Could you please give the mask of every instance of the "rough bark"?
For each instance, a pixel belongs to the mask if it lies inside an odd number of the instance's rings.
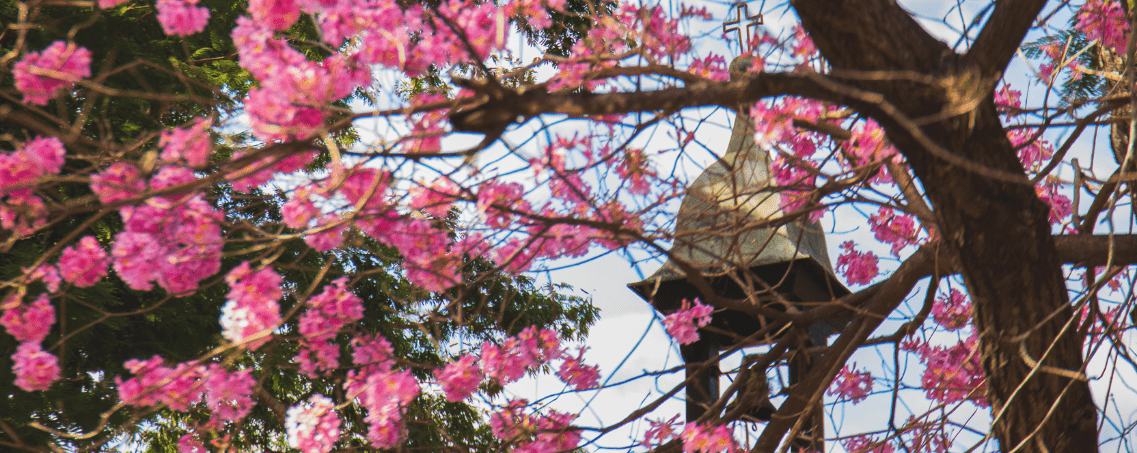
[[[1080,340],[1071,325],[1073,315],[1048,219],[1048,208],[1037,196],[1024,174],[1020,182],[984,177],[974,170],[979,167],[1021,174],[1022,168],[1000,122],[991,96],[993,82],[1030,25],[1044,1],[1001,1],[970,56],[961,57],[927,34],[906,12],[888,0],[855,1],[797,0],[792,3],[819,50],[832,66],[835,73],[915,74],[927,76],[876,80],[863,76],[847,83],[880,94],[909,118],[914,118],[928,138],[971,165],[952,164],[938,157],[909,134],[894,119],[880,121],[925,188],[945,242],[958,257],[963,276],[975,305],[983,364],[988,376],[988,396],[996,418],[993,429],[1003,451],[1084,451],[1097,443],[1096,412],[1087,381],[1074,379],[1084,365]]]

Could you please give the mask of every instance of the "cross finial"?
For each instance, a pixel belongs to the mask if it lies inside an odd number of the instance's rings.
[[[750,44],[752,37],[752,30],[756,28],[763,23],[763,17],[761,13],[751,16],[748,13],[748,6],[744,3],[736,5],[736,19],[722,23],[724,36],[732,31],[738,33],[739,41],[744,54],[751,52]]]

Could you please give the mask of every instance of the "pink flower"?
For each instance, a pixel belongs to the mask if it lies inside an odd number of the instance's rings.
[[[525,360],[519,359],[516,349],[516,339],[508,338],[501,347],[484,341],[481,352],[481,366],[487,377],[495,379],[500,383],[504,385],[515,381],[523,375],[528,365]]]
[[[573,385],[575,389],[580,390],[593,389],[598,386],[599,376],[599,372],[598,367],[584,365],[583,361],[583,357],[585,349],[583,347],[576,358],[566,356],[561,366],[556,374],[561,380],[567,384]]]
[[[209,450],[204,445],[196,432],[191,432],[179,438],[178,445],[178,453],[209,453]]]
[[[677,341],[684,345],[693,343],[699,340],[698,328],[705,326],[711,321],[711,315],[714,309],[710,306],[702,304],[700,300],[696,298],[693,306],[684,298],[681,308],[675,312],[666,316],[663,322],[667,332]]]
[[[334,334],[344,326],[360,320],[363,316],[363,308],[361,299],[345,287],[348,282],[347,276],[335,280],[329,285],[325,286],[324,291],[310,298],[307,303],[311,308],[307,310],[301,320],[300,333],[309,338],[326,338]],[[313,329],[311,325],[322,325],[325,329]],[[304,319],[313,319],[307,322],[308,328]]]
[[[875,238],[882,242],[892,244],[891,252],[894,256],[899,257],[899,253],[905,246],[917,244],[917,230],[914,217],[909,215],[899,215],[893,210],[881,207],[878,213],[869,217],[870,228],[875,234]]]
[[[870,372],[863,372],[853,371],[853,369],[846,365],[838,373],[833,382],[833,386],[826,393],[830,395],[838,395],[838,401],[850,400],[855,403],[861,402],[872,392],[873,382]]]
[[[230,373],[218,364],[211,364],[206,374],[204,385],[206,405],[212,410],[216,419],[235,422],[243,419],[256,404],[252,398],[256,380],[247,369]]]
[[[676,437],[675,425],[679,415],[677,414],[667,421],[657,420],[648,420],[650,424],[650,428],[646,432],[643,439],[639,444],[644,447],[651,449],[662,445],[668,442],[672,439]]]
[[[346,225],[343,225],[339,216],[330,212],[319,219],[316,226],[318,228],[335,223],[342,223],[339,225],[327,228],[317,232],[304,235],[304,240],[307,245],[320,252],[324,252],[332,250],[339,247],[344,240],[343,235],[346,229]]]
[[[331,451],[340,435],[340,427],[341,421],[336,412],[332,400],[322,395],[315,395],[305,403],[294,406],[288,410],[285,424],[289,446],[300,450],[305,453],[325,453]]]
[[[184,411],[201,400],[204,391],[202,379],[207,372],[206,367],[190,362],[179,364],[173,368],[163,366],[164,360],[156,355],[146,361],[134,359],[126,361],[124,367],[136,376],[124,382],[119,376],[115,378],[120,398],[124,403],[139,406],[151,406],[163,404],[175,410]]]
[[[302,373],[314,378],[316,370],[336,368],[338,361],[340,353],[338,344],[331,342],[339,330],[344,326],[362,319],[363,315],[362,300],[345,288],[347,277],[336,280],[321,293],[307,300],[309,307],[299,321],[299,333],[303,335],[301,352],[297,357]]]
[[[123,162],[117,162],[91,177],[91,189],[103,204],[109,204],[121,200],[133,197],[145,191],[145,184],[136,166]]]
[[[841,248],[845,250],[838,258],[836,268],[846,279],[850,284],[867,285],[878,275],[878,258],[873,252],[858,252],[853,250],[854,244],[851,240],[841,244]]]
[[[521,440],[512,451],[530,453],[570,451],[578,447],[581,439],[580,435],[569,425],[577,416],[549,410],[547,415],[538,413],[524,413],[529,401],[522,399],[512,400],[504,407],[490,416],[491,431],[500,439],[516,441]]]
[[[60,370],[57,357],[43,350],[39,342],[25,341],[18,346],[16,352],[11,356],[13,361],[13,372],[16,376],[15,385],[28,392],[48,390],[53,382],[59,379]]]
[[[389,341],[379,335],[370,336],[368,335],[360,335],[352,339],[350,343],[353,349],[352,356],[353,363],[358,366],[367,374],[390,371],[393,364],[393,349]]]
[[[958,290],[952,289],[949,295],[936,298],[933,304],[932,312],[933,320],[949,331],[955,331],[967,325],[971,319],[972,315],[972,307],[970,301]]]
[[[442,387],[448,401],[455,402],[466,400],[476,389],[484,377],[477,362],[477,357],[467,354],[457,361],[448,364],[443,368],[435,370],[436,379]]]
[[[649,178],[654,178],[657,174],[650,168],[650,164],[642,149],[629,149],[624,154],[623,158],[617,166],[617,173],[624,179],[629,182],[630,187],[627,192],[638,195],[647,195],[650,191],[651,187]]]
[[[716,453],[730,451],[736,451],[738,447],[727,427],[722,425],[714,426],[699,425],[695,423],[688,423],[684,428],[683,432],[680,436],[683,441],[683,449],[684,453],[692,453],[696,452],[707,453]]]
[[[420,387],[410,371],[392,372],[375,372],[368,374],[360,374],[351,370],[346,388],[349,397],[358,398],[360,402],[368,411],[365,421],[370,425],[367,437],[374,448],[393,448],[399,445],[404,434],[402,420],[404,412],[420,391]]]
[[[69,246],[63,250],[58,266],[59,272],[63,279],[74,284],[79,287],[90,287],[107,275],[109,261],[107,252],[103,249],[95,238],[91,236],[84,236],[78,243],[78,248]]]
[[[10,154],[0,154],[0,200],[6,195],[8,199],[6,204],[13,205],[22,204],[35,198],[32,194],[36,187],[37,179],[46,175],[59,173],[64,162],[65,149],[59,139],[52,137],[40,137],[27,142],[20,148]]]
[[[46,337],[55,321],[55,311],[53,306],[46,295],[40,295],[31,305],[22,305],[7,309],[0,318],[0,323],[5,327],[6,331],[18,341],[24,342],[39,343]]]
[[[219,272],[222,241],[220,223],[222,214],[206,202],[200,193],[194,193],[179,200],[157,197],[149,198],[142,206],[124,206],[119,209],[126,227],[117,236],[110,252],[114,259],[114,269],[127,284],[138,290],[149,290],[155,282],[172,294],[181,295],[195,290],[200,280]],[[181,178],[176,171],[163,172],[154,178],[156,184],[175,183]]]
[[[187,36],[203,31],[210,17],[209,8],[196,6],[199,0],[158,0],[157,4],[158,14],[158,19],[165,33],[169,35],[176,35]]]
[[[298,190],[281,208],[281,213],[284,224],[290,228],[298,229],[302,229],[306,228],[311,220],[320,214],[320,210],[315,206],[309,198],[307,191]]]
[[[48,264],[42,264],[30,272],[26,269],[23,270],[27,273],[27,279],[29,282],[38,280],[43,282],[49,292],[54,293],[59,289],[62,280],[56,267]]]
[[[412,208],[417,209],[432,215],[437,218],[445,218],[451,209],[453,202],[459,199],[459,187],[446,177],[442,177],[427,185],[413,187],[408,191],[411,196],[409,204]]]
[[[919,354],[926,368],[922,378],[922,383],[928,398],[939,402],[950,403],[966,399],[981,407],[987,407],[986,395],[985,376],[977,349],[978,337],[973,333],[968,338],[950,347],[931,346],[917,341],[911,341],[901,345],[903,349]]]
[[[69,87],[80,79],[90,76],[91,53],[85,48],[61,41],[56,41],[41,52],[30,52],[13,66],[12,70],[15,87],[23,93],[26,102],[44,106],[59,91]],[[59,73],[48,75],[47,72]]]
[[[182,161],[192,167],[204,167],[208,162],[208,158],[212,150],[212,140],[208,132],[212,123],[204,118],[199,118],[186,128],[176,128],[171,130],[163,131],[158,145],[163,148],[162,159],[169,162]]]
[[[1119,54],[1125,54],[1128,25],[1119,2],[1106,0],[1087,0],[1075,16],[1078,20],[1076,29],[1086,34],[1086,38],[1090,40],[1100,40],[1102,45],[1109,47]]]
[[[248,10],[252,16],[253,20],[259,24],[263,24],[268,27],[274,30],[285,30],[298,20],[300,13],[300,9],[295,0],[250,0]]]
[[[221,324],[223,328],[222,336],[234,343],[250,342],[246,345],[251,349],[256,349],[268,341],[269,335],[254,339],[250,338],[276,328],[281,321],[279,301],[282,297],[282,277],[269,267],[256,271],[252,271],[247,261],[230,271],[226,278],[231,288],[227,302],[222,308]]]
[[[721,81],[726,81],[730,79],[730,75],[728,70],[726,61],[723,56],[712,54],[701,60],[695,59],[687,71],[691,73],[710,80]]]
[[[1036,186],[1036,192],[1041,200],[1050,205],[1050,210],[1048,219],[1051,224],[1058,225],[1062,223],[1064,219],[1072,215],[1072,203],[1070,199],[1064,195],[1058,194],[1059,187],[1057,183],[1045,182]]]
[[[843,441],[842,444],[845,450],[851,453],[893,453],[896,449],[892,444],[886,441],[879,442],[875,439],[867,436],[857,436]]]
[[[534,367],[542,365],[554,358],[558,357],[562,354],[562,350],[560,346],[560,338],[554,330],[548,328],[538,329],[534,326],[528,326],[518,336],[519,350],[528,357],[526,361]]]
[[[65,160],[64,158],[66,151],[62,142],[57,137],[38,137],[25,143],[23,147],[19,151],[43,174],[57,174],[60,172]]]

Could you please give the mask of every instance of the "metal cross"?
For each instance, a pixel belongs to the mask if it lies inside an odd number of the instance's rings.
[[[748,7],[745,3],[736,5],[737,9],[737,14],[736,19],[722,23],[724,36],[731,32],[737,32],[743,53],[748,53],[751,51],[750,44],[752,36],[752,30],[763,23],[763,17],[761,13],[751,16],[748,13]],[[740,27],[745,21],[745,33]]]

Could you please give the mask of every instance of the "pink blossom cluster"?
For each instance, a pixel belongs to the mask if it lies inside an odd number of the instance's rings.
[[[171,368],[164,365],[164,360],[156,355],[147,360],[129,359],[124,365],[135,377],[125,380],[120,377],[115,378],[120,399],[127,404],[141,407],[162,405],[178,411],[186,411],[203,401],[213,416],[212,424],[218,426],[225,421],[234,422],[243,419],[255,404],[252,397],[256,381],[247,369],[231,372],[218,364],[203,365],[192,362],[180,363]]]
[[[85,236],[74,246],[67,246],[61,254],[58,265],[58,271],[63,280],[70,282],[79,287],[89,287],[101,280],[108,272],[108,265],[110,261],[107,253],[93,236]]]
[[[899,252],[908,245],[917,245],[918,227],[914,216],[901,214],[892,209],[881,207],[875,215],[870,215],[869,220],[870,228],[878,241],[892,245],[891,252],[893,256],[899,257]]]
[[[270,156],[254,160],[231,173],[230,181],[235,191],[248,192],[272,179],[278,173],[293,173],[304,169],[315,157],[315,152],[302,152],[290,154],[280,158]],[[234,153],[234,161],[245,160],[245,153]]]
[[[149,290],[155,282],[171,294],[180,295],[196,290],[201,280],[220,271],[220,256],[223,243],[220,224],[224,215],[207,202],[200,192],[192,192],[173,198],[158,196],[149,198],[141,205],[124,205],[118,209],[124,223],[123,231],[117,234],[111,250],[114,270],[130,287],[139,290]],[[126,196],[140,186],[134,169],[127,164],[116,164],[103,172],[105,177],[92,179],[92,188],[104,201]],[[191,183],[197,179],[190,170],[181,167],[167,166],[159,170],[150,180],[150,189],[155,190]]]
[[[402,148],[403,152],[412,154],[425,153],[435,153],[441,150],[441,137],[446,134],[445,126],[448,122],[445,109],[436,109],[410,115],[408,121],[412,127],[410,133],[404,137],[405,143]],[[411,97],[410,107],[414,108],[446,100],[446,95],[425,93]]]
[[[526,399],[510,400],[506,406],[490,416],[491,431],[500,439],[517,443],[511,451],[531,453],[570,451],[578,447],[581,440],[580,435],[570,425],[576,416],[548,409],[547,414],[525,411],[529,404]]]
[[[487,341],[483,344],[480,356],[482,369],[486,376],[496,380],[502,384],[507,384],[515,381],[521,377],[527,369],[535,368],[554,358],[559,358],[563,352],[561,348],[559,338],[554,331],[547,329],[540,329],[530,326],[524,330],[516,337],[508,337],[499,346]]]
[[[209,155],[212,151],[212,139],[209,133],[213,123],[205,118],[197,118],[187,127],[163,131],[158,145],[163,148],[161,157],[164,161],[172,163],[183,163],[191,167],[198,168],[204,167],[208,162]]]
[[[1041,138],[1037,129],[1031,128],[1016,128],[1008,131],[1007,136],[1011,143],[1017,150],[1018,157],[1027,171],[1039,171],[1046,160],[1050,159],[1053,154],[1053,147],[1049,142]]]
[[[560,72],[553,77],[548,86],[550,91],[574,89],[583,85],[590,90],[598,89],[604,82],[589,79],[591,72],[618,65],[616,59],[627,57],[626,53],[634,49],[640,50],[635,54],[656,62],[690,53],[692,49],[690,39],[679,32],[679,18],[670,18],[660,6],[642,6],[626,2],[612,15],[599,18],[590,30],[588,36],[575,44],[567,61],[560,64]],[[720,71],[711,72],[715,77],[721,77]],[[683,10],[688,14],[694,14],[693,10]],[[702,65],[706,67],[710,61],[704,60]],[[629,41],[636,43],[634,47],[629,45]]]
[[[166,34],[186,36],[203,31],[210,17],[210,10],[203,6],[197,6],[200,0],[157,0],[157,18]]]
[[[28,341],[17,346],[16,351],[11,357],[13,362],[13,373],[16,377],[14,384],[27,392],[48,390],[53,382],[59,379],[61,371],[58,362],[58,357],[43,350],[40,343]]]
[[[61,141],[53,137],[40,137],[29,141],[12,153],[0,154],[0,228],[12,231],[18,236],[29,235],[45,222],[46,210],[42,199],[34,194],[39,178],[49,175],[58,174],[62,168],[66,151]]]
[[[538,4],[561,9],[564,0],[518,0],[501,6],[469,0],[449,0],[430,10],[418,5],[405,6],[391,0],[361,2],[349,1],[334,2],[309,0],[265,0],[251,2],[249,10],[252,18],[240,18],[232,36],[238,48],[241,66],[253,73],[260,86],[250,92],[246,105],[255,133],[265,141],[313,137],[323,126],[327,105],[346,96],[358,87],[371,83],[370,66],[381,65],[419,75],[433,64],[440,67],[471,58],[479,60],[504,47],[510,11],[527,11]],[[350,50],[336,54],[320,62],[310,61],[285,41],[275,37],[275,32],[286,29],[299,19],[301,13],[309,13],[318,26],[325,42],[337,49],[347,39],[356,39]],[[441,111],[412,122],[424,138],[412,140],[408,149],[417,152],[436,150]],[[540,22],[545,8],[538,8],[537,15],[528,17],[529,23]]]
[[[972,318],[973,314],[971,301],[960,291],[953,288],[948,295],[943,295],[935,298],[932,309],[932,316],[934,321],[949,331],[959,330],[969,324]]]
[[[1021,91],[1013,90],[1008,86],[1004,85],[994,92],[994,100],[1000,114],[1009,117],[1014,117],[1022,114],[1021,109]]]
[[[1120,2],[1107,0],[1086,0],[1085,4],[1078,11],[1075,16],[1078,21],[1074,28],[1086,34],[1086,38],[1090,40],[1099,40],[1102,45],[1121,55],[1125,54],[1129,29],[1129,25],[1121,6]]]
[[[245,105],[254,131],[261,139],[268,141],[310,138],[324,126],[324,105],[347,96],[357,87],[370,80],[370,73],[354,56],[337,53],[320,62],[311,61],[284,40],[274,37],[274,30],[268,26],[274,22],[259,22],[242,16],[231,34],[239,52],[241,66],[250,71],[261,85],[250,91]]]
[[[1038,184],[1035,188],[1039,198],[1049,206],[1048,220],[1053,225],[1059,225],[1072,215],[1073,211],[1072,201],[1066,196],[1059,193],[1061,183],[1055,179],[1049,177]]]
[[[693,343],[699,340],[698,328],[706,326],[711,320],[711,315],[715,309],[711,306],[702,304],[700,300],[695,298],[693,304],[684,299],[680,309],[666,316],[663,323],[669,335],[681,344],[685,345]]]
[[[473,393],[481,383],[484,377],[478,362],[479,358],[473,355],[465,355],[458,360],[448,364],[444,367],[435,370],[435,376],[443,391],[447,400],[453,402],[463,401]]]
[[[91,188],[102,204],[109,204],[134,197],[144,192],[146,188],[146,182],[142,177],[136,166],[125,162],[117,162],[91,176]]]
[[[24,304],[5,309],[0,317],[0,325],[3,325],[8,334],[12,335],[17,341],[24,342],[40,343],[49,334],[51,326],[55,323],[55,311],[46,294],[40,296],[30,304]]]
[[[304,453],[326,453],[331,451],[340,436],[340,427],[341,421],[335,410],[332,400],[322,395],[315,395],[306,402],[294,406],[288,410],[285,422],[288,445],[299,450]]]
[[[337,333],[345,326],[359,321],[363,316],[362,300],[346,288],[348,278],[344,277],[334,281],[319,294],[310,298],[307,302],[308,308],[299,320],[299,332],[303,337],[301,344],[302,348],[295,361],[299,363],[300,372],[315,379],[317,370],[328,370],[336,368],[339,364],[340,349],[338,344],[333,341]]]
[[[650,427],[645,433],[644,437],[638,444],[650,450],[665,444],[678,435],[677,430],[679,414],[666,421],[660,420],[648,420]]]
[[[383,336],[359,335],[352,339],[352,359],[356,369],[348,370],[348,379],[344,386],[348,398],[357,400],[367,411],[365,419],[369,427],[367,437],[374,448],[392,448],[398,445],[404,437],[403,416],[408,406],[419,393],[420,387],[417,381],[409,371],[397,371],[392,368],[395,362],[391,345]]]
[[[319,213],[313,202],[313,197],[331,199],[341,195],[350,205],[344,213],[330,212],[319,218],[314,227],[304,234],[305,241],[316,250],[325,251],[340,246],[345,228],[353,226],[380,242],[398,250],[402,256],[407,279],[413,283],[430,291],[442,291],[462,281],[459,269],[464,249],[454,247],[454,241],[450,233],[429,220],[403,217],[398,214],[390,200],[390,174],[384,171],[360,167],[346,168],[333,164],[331,174],[323,181],[303,186],[295,190],[292,197],[282,208],[283,223],[294,228],[306,228]],[[430,192],[420,202],[429,204],[434,200],[442,200],[445,196],[438,192]],[[440,190],[447,190],[445,184],[439,183]],[[436,206],[421,205],[433,210]]]
[[[916,340],[910,340],[901,344],[902,348],[907,351],[917,353],[926,367],[922,380],[926,395],[929,399],[946,403],[958,402],[966,399],[981,407],[987,407],[985,377],[978,349],[978,338],[973,332],[969,337],[950,347],[935,346]]]
[[[892,453],[896,452],[895,446],[890,442],[886,441],[878,441],[874,438],[862,435],[846,439],[842,441],[842,445],[847,452],[852,453]]]
[[[852,167],[864,166],[877,162],[884,162],[890,159],[898,159],[898,153],[894,146],[888,141],[886,132],[875,120],[868,119],[851,129],[852,137],[844,146],[851,161],[847,163]],[[882,170],[869,181],[875,184],[889,184],[893,182],[887,171]]]
[[[55,321],[55,311],[46,294],[40,296],[30,304],[20,304],[6,308],[0,318],[0,323],[10,335],[20,342],[11,358],[13,362],[13,373],[16,377],[15,384],[27,392],[47,390],[55,380],[59,378],[61,370],[56,356],[43,350],[41,343],[48,334]]]
[[[656,174],[651,168],[650,162],[644,154],[644,149],[634,148],[626,150],[623,156],[617,166],[617,173],[625,180],[629,183],[628,193],[639,195],[647,195],[651,189],[651,180],[655,178]]]
[[[509,3],[505,6],[504,11],[507,16],[516,17],[524,21],[530,26],[537,29],[549,28],[553,23],[549,10],[564,11],[565,0],[518,0]]]
[[[692,422],[686,425],[680,437],[683,442],[684,453],[713,453],[741,451],[728,428],[724,425],[713,426],[708,424],[700,424]]]
[[[48,264],[42,264],[30,270],[24,268],[26,282],[40,281],[44,283],[49,293],[54,293],[59,290],[62,280],[56,267]],[[6,308],[8,304],[0,304],[0,309]],[[11,295],[14,298],[18,296],[18,292]]]
[[[599,370],[597,366],[584,365],[583,358],[585,349],[581,348],[577,356],[573,357],[567,354],[563,356],[563,362],[556,374],[562,381],[578,390],[595,389],[599,384]]]
[[[426,213],[436,218],[446,218],[453,206],[454,201],[460,199],[460,187],[447,177],[440,177],[428,183],[420,183],[408,191],[410,198],[408,205],[412,208]]]
[[[466,355],[434,372],[437,381],[450,401],[461,401],[469,398],[485,378],[490,378],[503,385],[516,381],[528,370],[533,370],[557,360],[563,361],[556,374],[561,380],[579,390],[595,388],[599,380],[599,368],[583,364],[583,348],[575,357],[570,355],[562,348],[559,336],[552,329],[540,329],[530,326],[515,337],[508,337],[500,344],[484,342],[479,353]]]
[[[719,55],[712,54],[702,59],[695,59],[686,71],[691,73],[710,80],[719,81],[726,81],[730,79],[730,75],[725,58]]]
[[[847,365],[840,370],[835,378],[831,387],[827,392],[828,395],[834,395],[838,396],[838,401],[843,401],[850,400],[854,403],[858,403],[862,401],[872,392],[873,382],[871,374],[866,371],[854,371],[855,364],[851,367]]]
[[[230,271],[225,278],[231,289],[227,295],[228,300],[222,308],[221,324],[223,328],[222,335],[231,342],[244,345],[251,349],[257,349],[270,339],[271,333],[281,322],[279,302],[283,296],[282,287],[283,278],[270,267],[254,271],[246,260]]]
[[[367,372],[349,371],[349,378],[345,388],[349,396],[357,399],[368,412],[365,420],[369,426],[367,437],[374,448],[393,448],[399,445],[405,435],[403,417],[407,408],[421,390],[418,382],[408,370],[396,371],[388,369],[377,368]]]
[[[844,251],[838,258],[836,265],[836,270],[841,273],[850,284],[865,285],[869,284],[879,273],[878,266],[878,258],[872,251],[864,252],[854,251],[854,243],[851,241],[846,241],[840,245]]]
[[[15,87],[24,94],[24,101],[32,104],[44,105],[60,91],[71,86],[79,80],[90,76],[91,53],[86,48],[62,41],[56,41],[41,52],[29,52],[11,68]]]

